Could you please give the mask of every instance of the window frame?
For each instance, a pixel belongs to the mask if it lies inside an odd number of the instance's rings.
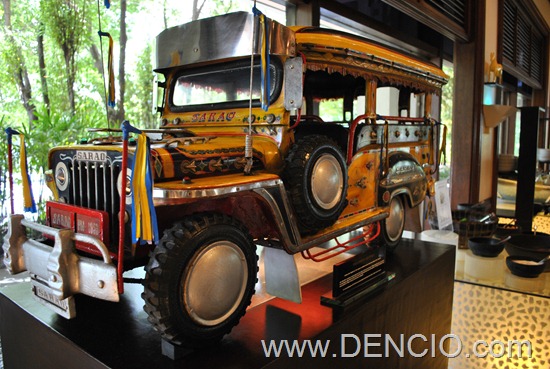
[[[548,58],[547,46],[548,44],[548,33],[541,21],[531,1],[503,0],[499,4],[498,41],[498,49],[499,59],[502,63],[505,71],[527,84],[534,89],[542,89],[545,85],[545,79],[547,78]],[[539,50],[533,44],[529,45],[529,68],[527,70],[519,65],[517,52],[520,48],[518,45],[518,35],[520,31],[518,29],[518,19],[529,25],[529,39],[531,43],[535,37],[544,46]],[[515,8],[515,19],[513,39],[513,58],[516,60],[512,60],[506,55],[505,48],[505,3]],[[531,66],[533,58],[533,51],[539,51],[540,69],[541,71],[539,76],[533,76],[531,72]]]
[[[242,100],[209,103],[182,105],[175,105],[173,99],[176,88],[176,84],[181,77],[186,75],[205,74],[216,72],[225,71],[238,68],[250,68],[250,58],[246,58],[218,64],[193,68],[184,68],[175,73],[171,80],[170,93],[168,99],[168,103],[169,107],[172,112],[187,112],[211,110],[218,110],[240,108],[244,108],[249,107],[250,99]],[[279,97],[282,90],[284,70],[280,59],[272,55],[270,57],[270,65],[274,66],[275,76],[273,91],[269,99],[269,105],[273,104]],[[260,99],[252,99],[252,107],[255,108],[261,107]],[[260,57],[254,57],[254,67],[260,67]]]

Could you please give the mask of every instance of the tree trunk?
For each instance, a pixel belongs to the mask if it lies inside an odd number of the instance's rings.
[[[167,0],[164,0],[163,3],[163,13],[164,29],[166,29],[168,28],[167,13]]]
[[[68,98],[70,114],[74,116],[76,113],[76,98],[74,88],[77,72],[77,62],[76,57],[82,44],[83,36],[82,29],[86,27],[86,6],[84,4],[86,0],[64,0],[60,2],[44,2],[48,5],[44,8],[46,12],[46,21],[52,29],[52,35],[63,54],[65,65],[67,97]]]
[[[50,102],[49,97],[48,86],[46,76],[46,69],[44,51],[44,25],[40,22],[39,29],[37,39],[37,50],[39,63],[40,75],[42,90],[43,101],[47,109],[48,115],[51,113],[50,108]]]
[[[100,75],[103,75],[103,63],[101,58],[101,54],[96,44],[92,44],[90,48],[90,53],[92,57],[94,64],[95,68],[96,68]]]
[[[29,129],[33,129],[34,123],[37,119],[36,112],[36,108],[32,101],[32,90],[22,51],[12,36],[11,11],[11,0],[2,0],[4,8],[4,25],[8,31],[7,36],[14,50],[20,61],[14,68],[14,76],[20,93],[20,97],[29,119]]]
[[[193,0],[193,8],[192,19],[193,21],[198,19],[199,17],[206,0],[203,0],[200,6],[198,6],[198,1],[200,0]]]
[[[36,108],[32,101],[32,90],[28,75],[26,68],[22,65],[16,72],[16,79],[20,92],[22,102],[25,109],[27,113],[29,121],[29,130],[33,129],[35,121],[39,120],[36,114]]]
[[[73,54],[74,47],[72,45],[64,44],[62,47],[65,63],[67,75],[66,76],[67,79],[66,84],[67,90],[67,94],[69,101],[71,114],[73,117],[76,113],[76,107],[74,91],[74,86],[76,73],[75,68],[75,62]]]
[[[122,122],[125,117],[125,54],[127,42],[126,18],[127,6],[127,0],[120,0],[120,37],[119,41],[120,45],[119,54],[119,73],[118,77],[119,83],[119,99],[118,108],[116,116],[117,121]]]

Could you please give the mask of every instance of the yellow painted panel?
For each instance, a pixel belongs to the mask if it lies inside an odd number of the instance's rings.
[[[348,170],[348,191],[347,195],[348,205],[344,210],[341,217],[374,207],[376,203],[377,190],[376,181],[379,165],[379,154],[375,153],[362,152],[354,156]]]

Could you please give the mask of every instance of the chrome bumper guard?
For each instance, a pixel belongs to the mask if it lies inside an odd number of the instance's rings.
[[[3,242],[4,263],[11,274],[15,274],[29,270],[33,294],[39,301],[53,310],[60,315],[68,319],[73,318],[76,314],[73,298],[75,294],[81,293],[92,297],[109,301],[119,301],[116,266],[112,262],[106,246],[99,240],[92,236],[75,232],[69,229],[58,229],[29,221],[24,219],[23,215],[11,215],[8,224],[8,230]],[[101,252],[103,261],[81,256],[76,253],[75,240],[93,245]],[[54,248],[27,237],[26,227],[54,237]]]

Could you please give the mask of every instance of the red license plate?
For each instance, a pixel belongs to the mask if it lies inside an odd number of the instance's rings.
[[[109,245],[109,216],[107,212],[54,202],[46,202],[47,216],[47,221],[50,226],[56,228],[63,229],[67,228],[72,229],[76,232],[93,236],[101,240],[104,244]],[[93,247],[87,246],[81,242],[77,242],[77,247],[96,254],[97,250]]]
[[[48,207],[48,219],[50,226],[61,229],[65,229],[66,228],[75,230],[75,221],[74,212],[65,210],[55,207]]]

